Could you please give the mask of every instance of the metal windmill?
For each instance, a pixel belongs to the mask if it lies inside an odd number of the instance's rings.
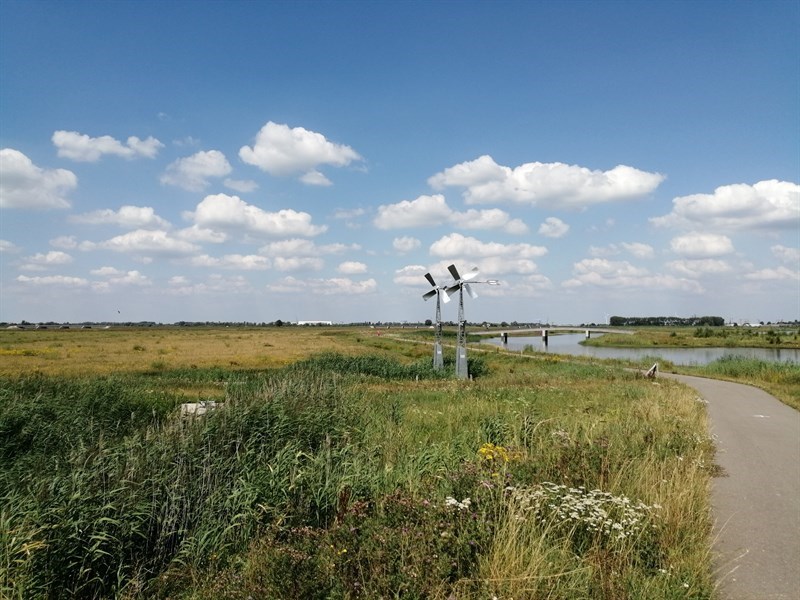
[[[447,267],[456,282],[445,290],[448,297],[457,291],[459,295],[458,324],[458,328],[456,350],[456,377],[464,379],[468,378],[468,368],[466,342],[466,322],[464,316],[464,303],[463,294],[465,289],[472,298],[477,298],[477,294],[473,291],[471,287],[467,282],[475,278],[479,273],[478,267],[474,268],[462,277],[459,273],[454,264]]]
[[[433,369],[438,370],[443,369],[442,338],[441,307],[442,300],[446,303],[450,301],[449,296],[444,292],[447,286],[438,286],[429,272],[424,276],[434,288],[422,295],[426,301],[436,295],[435,339],[433,359]]]

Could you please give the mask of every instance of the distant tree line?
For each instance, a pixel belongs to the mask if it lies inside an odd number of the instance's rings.
[[[674,316],[666,317],[633,317],[611,316],[609,322],[610,326],[723,326],[725,322],[724,318],[716,316],[708,316],[683,318]]]

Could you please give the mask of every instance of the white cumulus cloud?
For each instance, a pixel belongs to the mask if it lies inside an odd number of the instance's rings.
[[[433,256],[444,257],[455,257],[460,256],[477,258],[498,257],[507,257],[529,259],[543,256],[548,253],[545,247],[521,243],[517,244],[504,244],[496,242],[483,242],[475,238],[453,233],[439,239],[431,245],[430,252]]]
[[[19,269],[32,271],[41,270],[51,267],[73,263],[73,257],[65,252],[59,251],[50,251],[46,253],[39,253],[24,258],[24,263],[20,265]]]
[[[676,277],[671,275],[659,274],[652,274],[646,269],[635,266],[626,261],[612,261],[598,258],[582,259],[573,265],[573,278],[567,280],[562,283],[563,287],[570,289],[590,287],[629,291],[641,290],[650,293],[657,291],[677,291],[698,294],[703,292],[702,286],[693,279]]]
[[[0,151],[0,208],[35,209],[61,209],[70,207],[70,203],[65,196],[77,186],[77,177],[71,171],[63,169],[44,169],[37,166],[23,153],[10,148],[5,148]]]
[[[188,191],[198,192],[204,190],[209,184],[209,179],[213,177],[223,177],[231,172],[232,168],[223,153],[216,150],[198,152],[190,156],[178,159],[169,165],[160,179],[161,183],[180,187]]]
[[[670,243],[670,248],[674,253],[693,258],[701,258],[722,256],[734,252],[734,247],[732,241],[726,236],[718,234],[695,232],[673,238]]]
[[[541,235],[552,238],[562,238],[569,230],[569,225],[555,217],[549,217],[539,226],[538,233]]]
[[[316,257],[302,257],[294,256],[290,257],[282,256],[274,257],[273,263],[276,270],[284,272],[301,271],[320,271],[324,266],[324,261]]]
[[[736,230],[761,229],[788,229],[797,227],[800,216],[800,184],[775,180],[764,180],[753,185],[743,184],[726,185],[716,188],[713,194],[697,194],[674,198],[672,212],[666,215],[649,219],[654,225],[666,227],[697,227]]]
[[[310,214],[289,209],[284,209],[277,212],[267,212],[256,206],[246,203],[238,197],[224,194],[208,195],[198,204],[195,211],[186,215],[200,227],[214,229],[231,229],[253,234],[284,237],[289,236],[316,236],[326,231],[328,227],[312,225]]]
[[[349,146],[335,143],[328,140],[322,134],[299,127],[291,128],[287,125],[270,121],[263,126],[256,136],[253,146],[243,146],[238,153],[243,162],[255,166],[274,176],[283,176],[300,175],[303,182],[312,185],[330,185],[330,181],[317,170],[320,165],[327,165],[337,167],[348,166],[351,162],[363,160],[361,156]]]
[[[87,250],[103,249],[117,252],[144,255],[170,257],[179,257],[195,253],[199,250],[199,246],[171,236],[166,231],[140,229],[97,243],[87,242],[81,243],[81,248]]]
[[[71,216],[69,220],[76,223],[95,225],[109,224],[125,228],[166,228],[170,226],[169,222],[157,215],[152,207],[142,207],[126,205],[115,211],[111,209],[104,209],[78,215]]]
[[[303,280],[289,276],[267,287],[272,291],[282,293],[294,293],[307,292],[324,296],[339,296],[361,295],[374,293],[377,289],[377,282],[372,278],[360,281],[355,281],[349,278],[336,278]]]
[[[265,270],[271,268],[271,263],[269,259],[263,256],[255,255],[230,254],[219,257],[212,257],[208,255],[202,255],[190,258],[190,264],[194,266],[205,267],[218,268],[234,270]]]
[[[379,206],[377,214],[373,222],[378,229],[395,229],[419,227],[430,227],[448,224],[464,229],[500,229],[511,234],[523,234],[528,232],[528,228],[520,219],[511,219],[507,213],[499,209],[456,211],[448,206],[442,194],[423,195],[414,200],[406,200],[393,204]]]
[[[367,265],[361,262],[353,261],[346,261],[339,264],[337,268],[337,272],[346,275],[362,274],[367,272],[368,268]]]
[[[29,277],[24,275],[20,275],[16,279],[19,283],[37,286],[48,286],[69,288],[84,287],[89,284],[88,280],[83,278],[57,275],[47,276],[39,276]]]
[[[800,271],[787,268],[783,266],[780,266],[774,269],[769,268],[756,271],[746,274],[745,278],[749,280],[762,281],[800,281]]]
[[[794,264],[796,267],[800,262],[800,248],[792,248],[780,245],[775,245],[770,248],[774,256],[783,262]]]
[[[404,237],[394,238],[392,245],[395,250],[401,253],[406,253],[414,250],[420,247],[421,243],[419,239],[413,237],[407,236],[402,236]]]
[[[730,272],[732,268],[726,261],[718,259],[706,258],[704,259],[692,259],[673,261],[667,262],[667,267],[671,270],[681,275],[693,278],[697,278],[706,275],[710,275]]]
[[[0,240],[0,253],[10,253],[8,254],[18,253],[21,249],[13,243],[7,240]]]
[[[96,162],[104,155],[113,155],[127,159],[131,159],[139,157],[154,158],[164,145],[158,140],[152,136],[143,140],[135,136],[129,137],[124,144],[118,140],[108,135],[93,137],[73,131],[66,131],[60,130],[53,133],[52,140],[57,149],[58,156],[76,161],[87,162]]]
[[[578,209],[607,202],[640,198],[652,193],[664,179],[664,175],[642,171],[626,165],[619,165],[607,171],[591,170],[585,167],[560,163],[527,163],[514,168],[499,165],[487,154],[475,160],[462,163],[449,168],[429,178],[428,182],[436,190],[452,187],[465,188],[464,195],[465,201],[470,204],[511,202],[545,208]]]
[[[340,254],[349,250],[359,250],[361,247],[357,244],[348,244],[337,243],[322,245],[317,245],[312,240],[297,238],[290,239],[271,242],[261,247],[259,251],[266,256],[299,257],[314,257],[332,254]]]

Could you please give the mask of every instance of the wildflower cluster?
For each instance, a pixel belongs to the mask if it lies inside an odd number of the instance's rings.
[[[478,455],[483,463],[504,464],[519,458],[519,453],[502,446],[495,445],[490,442],[487,442],[478,449]]]
[[[469,497],[465,498],[460,502],[453,497],[448,495],[445,500],[445,507],[451,507],[460,511],[469,509],[471,505],[471,500]]]
[[[631,537],[642,531],[648,524],[653,511],[661,508],[659,504],[649,505],[639,502],[635,503],[625,496],[616,496],[596,489],[589,491],[582,487],[574,488],[547,482],[534,487],[507,487],[506,490],[517,509],[517,518],[526,519],[528,515],[540,522],[547,522],[557,527],[566,526],[579,533],[583,532],[592,537],[620,540]]]

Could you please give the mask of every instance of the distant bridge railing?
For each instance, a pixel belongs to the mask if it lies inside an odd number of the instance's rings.
[[[510,334],[531,333],[540,333],[544,344],[548,344],[548,337],[550,332],[584,332],[586,339],[590,338],[592,333],[618,333],[630,335],[635,331],[605,328],[590,327],[568,326],[552,326],[550,327],[543,327],[512,329],[504,329],[489,331],[471,331],[469,335],[494,336],[502,337],[503,343],[507,343]]]

